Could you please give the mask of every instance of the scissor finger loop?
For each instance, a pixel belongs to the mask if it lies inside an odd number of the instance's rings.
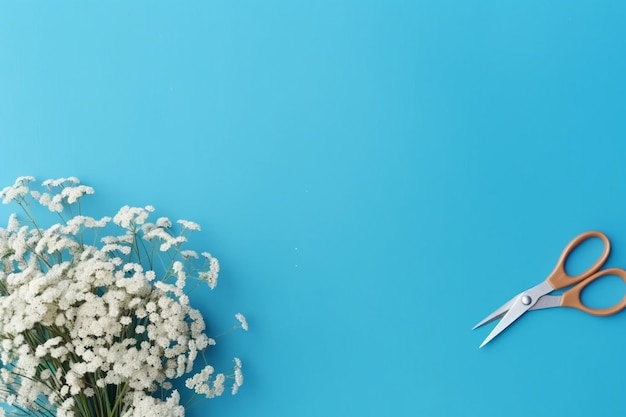
[[[589,284],[598,279],[609,275],[616,276],[626,283],[626,270],[619,268],[610,268],[600,271],[563,293],[561,297],[561,306],[574,308],[596,316],[608,316],[616,314],[626,308],[626,293],[620,301],[611,307],[603,308],[595,308],[589,307],[583,303],[581,298],[582,292]]]
[[[574,238],[566,247],[563,251],[554,269],[547,279],[553,289],[560,289],[568,287],[584,280],[601,269],[608,259],[610,254],[611,246],[610,241],[606,235],[599,231],[589,231],[581,234]],[[599,258],[585,271],[575,276],[570,275],[566,271],[566,262],[573,252],[577,248],[586,241],[593,238],[597,238],[601,240],[603,244],[603,251]]]

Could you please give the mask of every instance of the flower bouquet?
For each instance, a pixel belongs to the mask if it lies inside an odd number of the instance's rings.
[[[219,263],[210,253],[183,249],[189,233],[200,229],[198,224],[183,220],[173,223],[165,216],[150,222],[153,207],[122,207],[113,217],[93,218],[82,214],[81,199],[95,191],[74,177],[43,181],[42,187],[33,188],[34,177],[19,177],[13,186],[6,187],[0,193],[3,203],[17,203],[26,217],[21,222],[15,214],[10,216],[6,229],[0,227],[0,398],[18,415],[72,417],[183,417],[186,411],[172,382],[186,376],[186,387],[209,398],[221,395],[227,387],[234,395],[243,383],[240,360],[235,358],[232,373],[217,373],[206,361],[204,351],[216,342],[205,333],[205,324],[201,313],[190,305],[186,283],[191,279],[214,288],[218,280]],[[36,218],[33,209],[42,206],[59,216],[60,221],[44,228]],[[246,319],[238,313],[236,327],[247,329]],[[197,358],[203,358],[204,365],[197,366]]]

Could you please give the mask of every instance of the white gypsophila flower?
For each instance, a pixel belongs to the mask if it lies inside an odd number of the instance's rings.
[[[13,186],[9,186],[5,187],[1,192],[0,190],[0,195],[3,199],[3,204],[7,204],[13,201],[19,201],[27,195],[29,190],[28,185],[31,182],[35,180],[34,177],[28,176],[22,176],[17,178]]]
[[[200,372],[196,374],[192,377],[187,379],[185,384],[188,388],[193,389],[201,384],[206,382],[210,379],[211,375],[214,371],[214,368],[210,365],[206,365]]]
[[[19,223],[16,215],[15,214],[11,214],[7,225],[7,231],[10,232],[16,232],[19,228]]]
[[[61,196],[70,204],[74,203],[81,198],[84,194],[94,194],[94,188],[83,185],[80,185],[72,187],[66,187],[62,189]]]
[[[197,231],[201,230],[200,225],[194,222],[186,220],[180,220],[177,221],[178,225],[179,224],[185,229],[193,231]]]
[[[243,374],[241,370],[242,366],[241,362],[239,358],[235,358],[236,365],[234,370],[235,376],[235,384],[239,386],[240,388],[243,384]]]
[[[127,396],[129,402],[127,411],[121,417],[185,417],[184,407],[179,404],[180,398],[178,391],[173,390],[169,398],[164,401],[153,397],[147,396],[140,392],[134,392],[130,395]]]
[[[3,197],[3,204],[8,204],[13,201],[17,201],[25,196],[29,189],[25,186],[14,186],[12,187],[5,187],[0,193],[0,197]]]
[[[216,396],[220,396],[224,392],[224,388],[225,376],[223,373],[218,373],[220,374],[217,374],[213,382],[213,392],[214,390]]]
[[[237,394],[240,388],[243,384],[243,381],[242,364],[241,360],[237,357],[235,357],[234,360],[235,364],[234,371],[234,382],[231,389],[231,394],[233,395]]]
[[[31,176],[21,176],[17,178],[15,182],[15,185],[23,185],[27,186],[30,182],[34,182],[35,181],[35,177]]]
[[[146,206],[145,208],[137,207],[131,207],[127,205],[123,206],[113,218],[113,222],[119,226],[124,228],[128,228],[132,225],[141,225],[145,222],[148,217],[149,213],[155,209],[151,206]]]
[[[162,242],[158,249],[162,252],[166,252],[172,248],[186,241],[186,239],[184,236],[180,236],[174,237],[167,229],[160,227],[155,227],[147,232],[145,232],[143,238],[148,241],[152,242],[151,241],[156,239]]]
[[[114,252],[119,251],[121,254],[125,255],[129,255],[132,251],[132,247],[126,245],[114,244],[107,244],[102,247],[103,252]]]
[[[62,229],[62,233],[70,235],[75,235],[79,233],[83,228],[93,229],[94,228],[104,228],[111,219],[110,217],[104,217],[99,220],[97,220],[91,217],[78,215],[68,220],[65,225]]]
[[[51,190],[55,188],[74,185],[80,183],[80,181],[77,177],[72,176],[72,177],[67,178],[47,179],[41,184]]]
[[[171,221],[169,218],[165,217],[162,217],[158,218],[155,224],[157,227],[164,228],[170,228],[172,225]]]
[[[235,316],[238,321],[239,321],[241,328],[245,331],[249,330],[248,329],[248,324],[246,318],[241,313],[237,313]]]
[[[63,200],[62,196],[58,194],[53,196],[47,195],[49,194],[44,193],[39,200],[40,204],[48,208],[50,211],[59,213],[63,211]]]
[[[209,263],[209,267],[208,271],[203,271],[199,272],[199,276],[201,279],[206,281],[211,289],[214,289],[217,285],[219,273],[220,268],[219,261],[208,252],[202,252],[202,256],[207,259]]]
[[[198,253],[196,251],[192,250],[182,250],[180,253],[180,254],[185,260],[193,258],[194,259],[198,259],[199,257]]]

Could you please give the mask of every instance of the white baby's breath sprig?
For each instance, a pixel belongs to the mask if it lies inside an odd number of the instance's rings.
[[[201,230],[200,227],[201,226],[196,223],[191,221],[181,219],[177,221],[183,228],[192,231],[197,231]]]
[[[4,188],[0,191],[0,195],[3,199],[3,204],[8,204],[13,201],[18,202],[22,200],[28,193],[29,188],[29,183],[34,181],[36,179],[31,176],[22,176],[17,178],[15,182],[12,186],[8,186]]]
[[[187,281],[193,279],[213,290],[217,284],[220,267],[218,260],[209,253],[184,248],[188,233],[201,230],[197,222],[178,220],[175,228],[168,218],[149,219],[155,208],[123,206],[113,217],[92,217],[81,214],[81,199],[94,193],[94,188],[81,184],[76,176],[43,181],[43,190],[32,188],[34,177],[19,177],[13,185],[2,189],[0,196],[5,204],[16,202],[23,210],[29,222],[25,224],[14,215],[9,217],[6,229],[0,228],[0,400],[33,416],[102,417],[183,417],[185,412],[177,391],[172,389],[174,379],[186,376],[186,386],[196,394],[211,398],[223,394],[227,379],[233,379],[231,393],[236,393],[243,383],[242,362],[236,357],[232,375],[220,374],[207,362],[199,373],[193,374],[194,365],[216,341],[205,333],[206,327],[202,314],[192,306],[186,293]],[[32,201],[61,216],[62,222],[43,227],[34,217]],[[237,327],[248,331],[247,319],[240,313],[236,313]],[[116,227],[119,232],[96,239],[98,232],[110,232]],[[169,396],[156,396],[156,391],[169,392]]]
[[[239,321],[240,325],[241,328],[245,331],[249,330],[248,329],[248,324],[246,318],[240,313],[236,313],[235,316],[238,321]]]
[[[235,395],[243,384],[242,362],[241,361],[238,357],[235,357],[234,360],[235,364],[234,371],[234,383],[233,383],[231,391],[232,395]]]
[[[202,271],[198,274],[201,279],[206,281],[211,289],[214,289],[217,285],[219,273],[220,268],[219,261],[208,252],[202,252],[201,255],[205,258],[208,263],[208,268],[204,271]]]

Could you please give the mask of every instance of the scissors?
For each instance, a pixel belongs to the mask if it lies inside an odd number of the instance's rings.
[[[588,231],[574,238],[564,249],[554,269],[543,282],[518,294],[477,324],[473,329],[480,327],[494,320],[501,319],[479,347],[481,348],[508,327],[516,320],[530,310],[536,310],[557,307],[571,307],[596,316],[607,316],[616,314],[626,308],[626,296],[616,304],[607,308],[592,308],[583,304],[580,297],[584,288],[594,281],[604,276],[611,275],[619,276],[626,284],[626,270],[619,268],[609,268],[600,270],[608,258],[610,251],[610,241],[604,233],[597,231]],[[565,264],[568,258],[575,249],[584,242],[592,238],[599,238],[603,244],[603,252],[597,260],[587,270],[576,276],[569,275],[565,270]],[[556,290],[560,290],[568,287],[572,287],[559,295],[547,295]]]

